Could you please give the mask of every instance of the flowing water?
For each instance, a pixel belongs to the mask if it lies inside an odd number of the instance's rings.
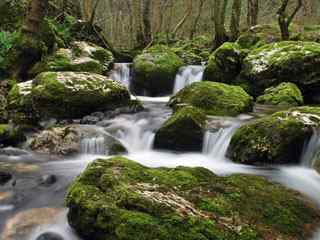
[[[187,66],[181,67],[176,77],[175,82],[173,93],[175,94],[185,87],[195,82],[203,81],[202,80],[205,67],[206,66],[196,65],[191,65]]]
[[[127,87],[128,89],[130,86],[131,78],[130,69],[130,65],[131,67],[132,63],[116,63],[114,64],[114,68],[112,71],[110,75],[110,78],[116,81],[121,83]]]
[[[235,164],[226,158],[227,147],[235,130],[252,117],[243,114],[236,118],[210,118],[210,129],[206,133],[203,140],[203,151],[196,153],[177,153],[153,150],[153,143],[155,132],[171,114],[171,110],[165,104],[166,99],[139,98],[144,101],[145,111],[134,114],[122,114],[112,119],[106,119],[97,126],[91,126],[99,134],[83,138],[81,144],[83,153],[76,157],[60,159],[52,156],[43,156],[24,151],[12,149],[0,154],[0,164],[14,167],[17,171],[13,180],[0,188],[0,230],[1,236],[13,226],[11,220],[19,213],[32,209],[47,207],[54,208],[58,207],[64,209],[53,218],[45,225],[35,226],[32,232],[22,237],[21,240],[36,240],[42,233],[53,232],[63,236],[63,240],[80,240],[68,226],[64,206],[64,198],[67,188],[71,182],[90,162],[99,157],[106,157],[103,146],[105,145],[103,134],[108,133],[120,141],[128,150],[128,158],[150,167],[174,167],[179,166],[204,167],[220,175],[227,175],[235,173],[240,173],[260,175],[299,191],[308,196],[320,205],[320,175],[310,167],[313,160],[317,154],[320,147],[319,134],[316,130],[310,141],[306,144],[303,156],[301,156],[301,166],[288,166],[264,168]],[[47,185],[42,183],[43,178],[49,175],[56,176],[56,182]],[[313,240],[320,240],[320,232],[315,234]],[[9,197],[5,198],[1,193],[6,193]],[[185,81],[185,85],[191,82]]]

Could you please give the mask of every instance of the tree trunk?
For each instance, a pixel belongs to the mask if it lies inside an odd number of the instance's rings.
[[[281,32],[282,38],[282,40],[287,40],[290,38],[289,27],[292,21],[302,6],[302,0],[297,0],[297,4],[291,15],[287,14],[286,10],[288,6],[289,0],[282,0],[281,6],[280,7],[277,13],[278,15],[278,21]]]
[[[247,5],[248,3],[247,10],[247,25],[250,27],[254,26],[258,24],[259,6],[259,0],[248,0]]]
[[[191,28],[190,35],[190,39],[194,39],[193,38],[197,30],[197,28],[201,15],[203,6],[205,2],[205,0],[200,0],[198,10],[198,12],[195,19],[193,24]]]
[[[225,18],[225,12],[228,1],[229,0],[215,0],[214,9],[214,20],[215,30],[214,45],[214,49],[218,48],[220,46],[225,42],[228,40],[224,24]]]
[[[151,20],[151,0],[144,0],[143,3],[143,15],[142,13],[143,19],[143,42],[144,46],[147,46],[152,40]]]
[[[32,0],[29,5],[28,11],[26,17],[25,22],[23,26],[23,33],[33,37],[34,36],[39,34],[39,30],[41,27],[41,25],[45,16],[46,9],[48,8],[48,0]]]
[[[192,12],[192,8],[193,4],[192,1],[194,0],[189,0],[188,5],[186,11],[184,15],[175,27],[173,31],[173,38],[175,38],[178,31],[185,23],[189,16],[190,16]]]
[[[241,12],[242,0],[234,0],[233,3],[232,9],[232,13],[230,27],[231,36],[230,39],[232,41],[236,41],[239,36],[240,32],[240,24]]]

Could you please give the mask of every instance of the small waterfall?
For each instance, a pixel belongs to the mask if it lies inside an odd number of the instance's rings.
[[[226,128],[220,128],[218,131],[214,132],[208,131],[205,133],[203,145],[203,153],[218,160],[225,161],[226,161],[226,157],[225,157],[229,144],[234,133],[239,127],[240,125],[239,123],[235,123],[230,126]]]
[[[110,78],[116,81],[121,83],[127,87],[128,88],[130,87],[130,83],[131,79],[130,70],[131,63],[116,63],[114,64],[114,68],[112,71],[110,75]]]
[[[84,138],[81,140],[81,152],[85,154],[87,154],[102,155],[106,153],[105,145],[105,138],[102,136],[98,136],[94,137],[90,137]]]
[[[320,153],[320,130],[316,129],[315,128],[312,136],[308,142],[306,143],[305,144],[301,158],[301,164],[306,167],[312,167],[314,163],[315,160],[320,157],[319,155]]]
[[[206,66],[196,65],[189,65],[191,66],[186,66],[181,68],[178,73],[175,80],[175,84],[173,92],[175,94],[185,87],[195,82],[198,82],[202,80],[205,67]]]

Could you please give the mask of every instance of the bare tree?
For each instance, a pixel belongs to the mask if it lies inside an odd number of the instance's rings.
[[[290,36],[289,29],[289,27],[291,23],[295,16],[298,12],[302,6],[302,0],[297,0],[297,4],[296,7],[291,14],[292,15],[287,14],[286,10],[288,6],[289,0],[282,0],[281,6],[280,7],[277,13],[278,15],[278,21],[281,32],[282,38],[284,40],[288,40]]]
[[[152,41],[152,37],[151,20],[151,0],[144,0],[143,3],[143,15],[142,13],[143,19],[143,42],[144,46],[146,46]]]
[[[232,13],[230,27],[231,37],[230,35],[230,40],[235,41],[236,41],[239,36],[240,30],[240,24],[241,12],[242,0],[233,0]]]
[[[258,24],[259,6],[259,0],[247,0],[247,23],[249,27],[250,27],[254,26]]]
[[[32,0],[29,5],[29,6],[23,27],[23,32],[29,36],[33,37],[34,36],[39,34],[39,30],[44,19],[46,10],[48,7],[48,0]]]
[[[178,23],[175,27],[173,31],[173,37],[175,37],[180,28],[184,25],[186,21],[191,14],[193,9],[193,0],[189,0],[188,3],[187,8],[185,13]]]
[[[198,11],[194,21],[191,28],[190,35],[190,39],[194,39],[193,38],[197,30],[197,28],[201,15],[203,6],[206,0],[200,0],[198,7]]]

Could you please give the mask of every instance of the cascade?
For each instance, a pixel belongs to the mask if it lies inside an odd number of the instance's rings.
[[[231,124],[231,126],[224,128],[220,128],[218,131],[214,132],[208,131],[205,133],[203,145],[203,153],[218,160],[225,161],[227,160],[225,156],[230,142],[233,135],[236,130],[240,127],[240,123],[236,121],[236,123]]]
[[[102,136],[97,136],[93,137],[87,137],[82,139],[81,142],[81,152],[85,154],[95,154],[97,155],[106,153],[105,146],[105,138]]]
[[[110,78],[116,81],[121,83],[127,87],[128,89],[130,86],[131,77],[130,74],[130,69],[131,63],[116,63],[114,64],[114,68],[112,71],[110,75]]]
[[[173,92],[175,94],[185,87],[195,82],[198,82],[202,80],[205,67],[206,66],[198,65],[191,65],[187,66],[181,67],[177,75],[175,80],[175,84]]]
[[[312,167],[313,164],[316,159],[317,161],[317,157],[319,157],[320,149],[320,130],[316,129],[314,129],[313,134],[309,141],[305,143],[301,158],[301,164],[306,167]]]

